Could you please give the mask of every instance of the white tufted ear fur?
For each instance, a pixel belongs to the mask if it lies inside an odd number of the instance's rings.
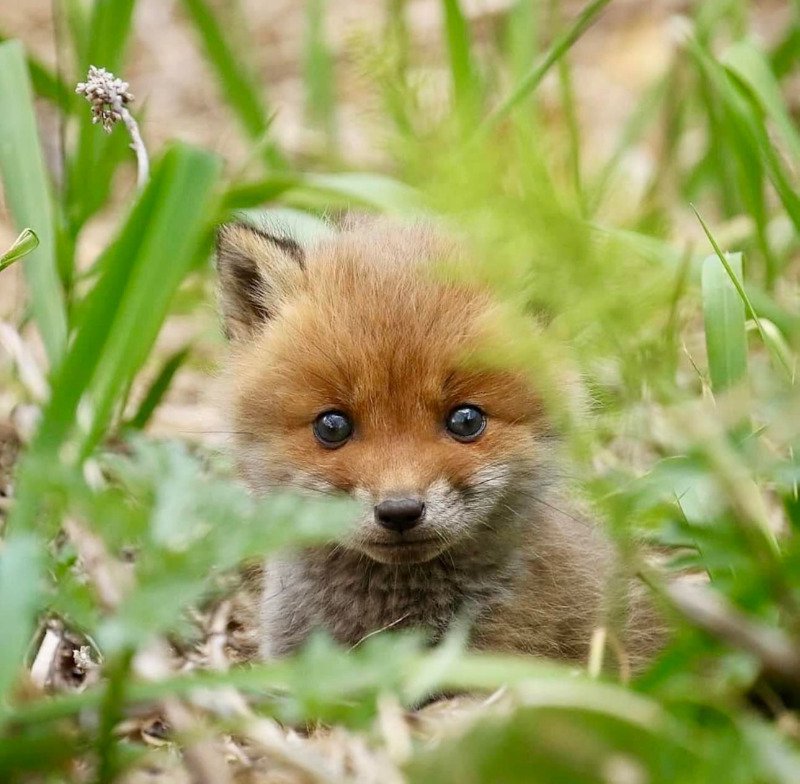
[[[292,239],[271,234],[245,223],[238,222],[222,225],[217,234],[217,264],[219,280],[219,297],[226,335],[232,340],[238,341],[251,339],[290,297],[302,287],[304,275],[304,256],[302,248]]]

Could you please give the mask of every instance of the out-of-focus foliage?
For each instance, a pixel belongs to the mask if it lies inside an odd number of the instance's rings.
[[[9,249],[0,256],[0,271],[35,250],[38,245],[38,238],[34,232],[29,229],[24,229],[17,238]]]
[[[270,138],[268,104],[210,2],[185,0],[184,11],[257,161],[247,180],[226,177],[215,155],[177,143],[157,153],[151,181],[121,218],[114,239],[89,270],[78,270],[75,252],[87,222],[107,205],[116,171],[131,164],[122,128],[107,137],[73,109],[59,79],[26,58],[18,42],[0,43],[0,169],[5,197],[19,228],[32,227],[41,244],[25,261],[31,311],[50,358],[51,395],[17,473],[16,495],[0,549],[0,780],[69,780],[68,759],[87,759],[99,781],[109,781],[142,753],[114,731],[133,706],[233,688],[254,697],[254,711],[290,722],[324,721],[367,730],[387,692],[411,706],[438,692],[509,688],[513,707],[439,744],[412,746],[405,769],[410,782],[796,782],[800,773],[800,464],[800,400],[794,380],[800,331],[797,291],[800,141],[789,93],[797,76],[800,15],[771,50],[756,42],[747,24],[748,2],[715,0],[693,3],[680,48],[629,119],[607,160],[589,168],[582,152],[592,122],[578,123],[569,62],[571,45],[607,3],[592,2],[573,20],[521,0],[501,18],[505,29],[489,49],[477,47],[460,1],[442,0],[441,64],[449,70],[450,93],[433,107],[409,71],[414,58],[401,2],[388,0],[384,40],[362,43],[364,67],[383,101],[392,172],[327,172],[324,164],[339,157],[337,102],[323,30],[335,3],[309,3],[306,71],[309,120],[326,136],[325,153],[299,171]],[[200,306],[188,293],[192,279],[207,277],[213,227],[235,210],[271,210],[309,235],[324,228],[319,217],[348,206],[400,215],[435,214],[464,237],[472,255],[463,273],[482,277],[515,308],[541,320],[536,337],[506,348],[536,376],[561,425],[584,492],[602,514],[633,569],[640,569],[677,624],[673,641],[647,672],[629,684],[540,662],[465,653],[457,633],[432,652],[412,638],[381,634],[348,653],[317,638],[293,661],[184,676],[146,670],[152,647],[191,637],[188,609],[217,591],[227,569],[266,552],[337,536],[350,514],[346,502],[278,496],[257,503],[176,444],[154,444],[139,434],[121,450],[110,446],[146,424],[190,351],[181,350],[165,359],[137,410],[130,413],[127,398],[171,309]],[[105,676],[82,691],[50,697],[26,687],[24,672],[42,639],[41,619],[56,617],[85,637]],[[75,62],[123,70],[134,2],[65,3]],[[66,186],[56,193],[44,169],[35,129],[31,87],[66,111],[74,143],[67,151]],[[640,203],[615,214],[627,153],[653,128],[661,128],[665,139]],[[558,377],[578,369],[590,394],[582,417],[565,408]],[[670,592],[665,575],[681,569],[709,579],[689,602]],[[557,81],[559,110],[546,112],[537,90],[544,78]],[[644,559],[639,544],[645,540],[661,553],[657,568]],[[230,713],[211,710],[208,717],[230,730]],[[735,242],[719,229],[736,225]],[[708,238],[692,215],[696,204]]]

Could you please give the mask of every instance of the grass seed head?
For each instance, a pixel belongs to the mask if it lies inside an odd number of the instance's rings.
[[[122,80],[106,69],[90,66],[86,82],[78,83],[75,92],[84,96],[90,104],[93,117],[93,123],[101,123],[105,131],[110,133],[115,123],[123,118],[123,109],[134,100],[133,94],[129,92],[129,83]]]

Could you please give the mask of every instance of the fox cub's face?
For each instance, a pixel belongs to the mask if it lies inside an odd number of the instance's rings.
[[[384,563],[419,563],[481,536],[514,513],[523,495],[537,486],[542,438],[540,403],[524,375],[490,366],[492,346],[503,340],[495,305],[486,291],[446,277],[438,263],[454,260],[454,250],[427,229],[376,224],[342,232],[307,249],[243,224],[226,225],[219,233],[218,260],[225,327],[234,344],[232,363],[235,427],[239,437],[239,460],[246,479],[256,491],[283,486],[315,491],[348,493],[364,505],[357,527],[345,545]]]

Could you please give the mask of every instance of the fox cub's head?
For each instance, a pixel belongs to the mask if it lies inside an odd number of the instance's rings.
[[[540,484],[544,434],[540,401],[525,375],[491,365],[492,346],[504,341],[497,306],[486,290],[447,274],[445,263],[456,261],[456,248],[427,228],[376,223],[348,228],[305,249],[295,242],[240,223],[223,226],[218,236],[218,266],[225,328],[234,345],[232,364],[235,426],[239,437],[239,460],[247,480],[256,491],[281,486],[324,492],[346,492],[364,504],[363,514],[347,545],[385,563],[426,562],[451,548],[480,542],[482,536],[513,519],[523,500]]]

